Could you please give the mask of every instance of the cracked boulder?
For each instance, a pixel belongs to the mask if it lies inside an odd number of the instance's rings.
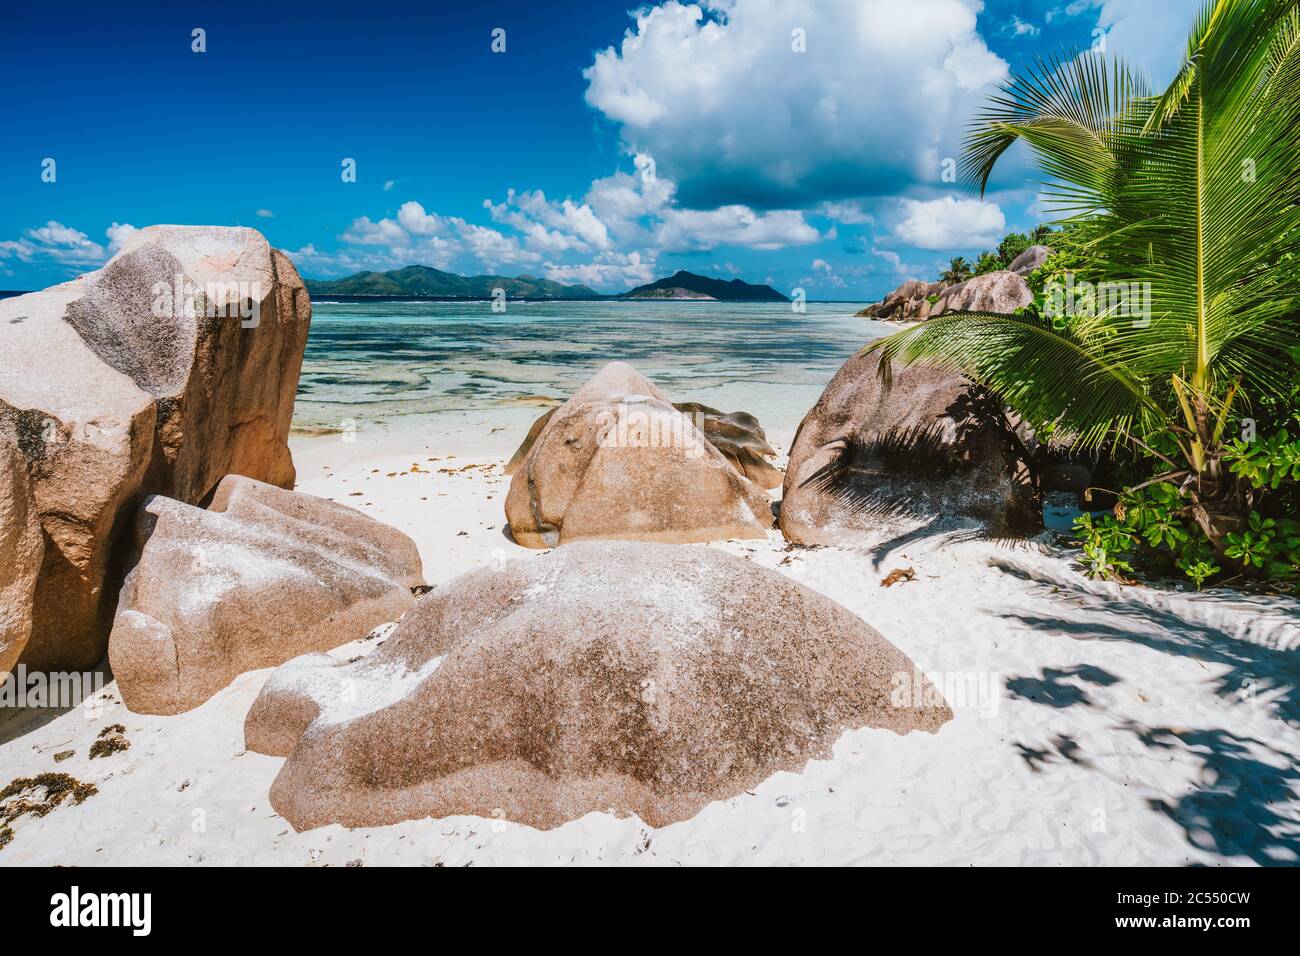
[[[980,312],[1011,314],[1032,304],[1034,298],[1031,288],[1024,277],[1041,267],[1051,253],[1046,247],[1035,246],[1014,261],[1010,269],[991,272],[956,284],[940,282],[926,284],[916,280],[909,280],[891,293],[881,302],[870,306],[858,313],[860,317],[903,322],[923,321],[953,312]]]
[[[882,302],[874,304],[859,312],[857,316],[895,321],[923,321],[931,315],[933,304],[948,286],[944,282],[926,283],[916,280],[908,280],[886,296]]]
[[[207,511],[158,495],[147,500],[136,521],[136,560],[123,585],[109,644],[109,660],[126,706],[133,712],[171,715],[195,708],[243,672],[279,664],[302,653],[332,648],[364,636],[376,625],[398,619],[413,603],[412,589],[423,584],[421,562],[415,544],[401,532],[340,504],[232,475],[221,482]]]
[[[335,823],[360,828],[420,818],[470,814],[550,829],[594,811],[634,814],[655,828],[689,818],[713,801],[739,797],[778,771],[800,772],[809,760],[827,757],[843,732],[866,727],[896,733],[937,732],[953,712],[904,654],[843,606],[775,572],[712,548],[623,542],[579,542],[533,558],[477,569],[424,595],[383,644],[354,664],[318,653],[292,660],[273,672],[246,718],[247,749],[288,757],[269,791],[272,806],[299,831]]]
[[[310,316],[309,297],[292,263],[253,229],[158,226],[136,231],[102,269],[45,290],[0,301],[0,418],[8,422],[6,445],[24,458],[44,541],[43,562],[35,585],[30,632],[21,660],[32,670],[81,670],[94,666],[104,655],[122,571],[122,547],[134,513],[146,494],[160,494],[186,503],[204,502],[224,475],[238,473],[287,487],[295,480],[287,439]]]
[[[677,410],[691,419],[714,447],[718,449],[738,472],[763,489],[771,489],[781,486],[784,474],[767,460],[777,457],[777,452],[767,441],[765,433],[756,417],[746,412],[725,413],[696,402],[673,403]]]

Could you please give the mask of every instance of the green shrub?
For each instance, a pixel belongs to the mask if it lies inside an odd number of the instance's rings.
[[[1083,549],[1082,564],[1091,578],[1124,579],[1140,574],[1157,575],[1179,572],[1189,578],[1199,591],[1210,581],[1246,576],[1290,591],[1300,582],[1300,521],[1290,503],[1300,480],[1300,443],[1285,429],[1254,442],[1236,441],[1225,459],[1234,474],[1248,482],[1259,506],[1249,514],[1243,527],[1228,534],[1221,558],[1191,516],[1189,504],[1179,485],[1162,481],[1123,495],[1113,514],[1101,516],[1083,515],[1074,524]],[[1279,496],[1287,502],[1285,515],[1269,516],[1264,509]]]
[[[1003,239],[998,248],[997,255],[1005,268],[1009,268],[1014,261],[1032,245],[1037,244],[1026,235],[1019,233],[1010,233]]]

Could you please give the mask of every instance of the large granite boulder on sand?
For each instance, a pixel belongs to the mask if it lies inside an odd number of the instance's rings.
[[[109,645],[110,663],[125,703],[132,712],[173,715],[196,707],[244,671],[276,665],[305,652],[329,649],[363,636],[376,625],[398,619],[413,602],[412,588],[423,584],[421,562],[415,544],[402,533],[339,504],[238,476],[223,479],[208,511],[156,495],[142,507],[136,526],[138,558],[122,589]]]
[[[993,535],[1015,535],[1041,529],[1041,513],[1029,468],[1029,453],[1002,409],[981,390],[954,373],[925,365],[894,369],[889,385],[879,376],[879,356],[874,354],[857,354],[841,368],[801,424],[792,447],[780,513],[780,526],[787,539],[798,543],[852,545],[877,543],[921,528],[976,522]]]
[[[517,472],[531,450],[537,439],[558,408],[550,408],[533,421],[527,434],[504,468],[504,475],[513,476]]]
[[[767,460],[779,454],[767,441],[765,433],[756,417],[746,412],[725,413],[697,402],[677,402],[674,407],[692,420],[710,443],[721,452],[726,459],[738,472],[763,489],[771,489],[781,486],[784,474]]]
[[[288,758],[270,789],[271,806],[299,830],[337,823],[354,828],[459,814],[504,818],[546,830],[597,810],[636,815],[654,827],[689,818],[711,801],[738,796],[780,770],[798,772],[813,758],[826,757],[841,732],[855,728],[935,732],[953,714],[905,655],[847,609],[777,573],[714,549],[624,542],[579,542],[538,557],[475,570],[424,595],[381,646],[352,665],[320,653],[293,660],[273,673],[245,719],[247,748]]]
[[[30,636],[32,604],[37,576],[42,562],[44,546],[39,519],[27,469],[27,463],[20,451],[10,423],[0,422],[0,683],[6,673],[11,672]]]
[[[44,561],[35,591],[31,635],[22,659],[33,670],[80,670],[94,665],[104,653],[120,577],[117,548],[143,496],[155,493],[192,503],[203,501],[226,474],[239,473],[289,487],[295,478],[286,440],[310,318],[309,298],[292,263],[253,229],[159,226],[137,231],[102,269],[56,287],[0,302],[0,415],[16,424],[45,539]]]
[[[677,402],[672,406],[691,420],[711,444],[721,452],[733,468],[763,489],[770,489],[782,485],[783,473],[766,459],[777,457],[777,452],[767,441],[765,433],[756,417],[745,412],[724,413],[696,402]],[[506,475],[514,475],[527,456],[537,438],[557,409],[550,409],[533,422],[526,437],[507,464],[504,470]]]
[[[526,547],[545,548],[580,539],[620,539],[683,543],[735,538],[763,538],[771,524],[769,499],[761,489],[731,466],[725,456],[651,383],[626,363],[609,363],[546,421],[514,474],[504,507],[513,539]]]

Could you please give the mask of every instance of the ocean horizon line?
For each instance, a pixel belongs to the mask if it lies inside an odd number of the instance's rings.
[[[717,303],[729,305],[755,305],[790,306],[790,302],[775,302],[753,301],[732,302],[727,300],[705,299],[632,298],[619,294],[585,297],[522,297],[508,299],[513,302],[536,303],[590,302],[665,303],[695,305]],[[318,304],[338,303],[347,304],[370,302],[376,303],[393,302],[447,302],[470,303],[492,301],[483,297],[437,296],[363,295],[357,294],[329,294],[326,298],[312,300]],[[855,305],[868,304],[876,300],[866,299],[809,299],[805,302],[827,305]],[[0,299],[18,297],[43,290],[0,290]]]

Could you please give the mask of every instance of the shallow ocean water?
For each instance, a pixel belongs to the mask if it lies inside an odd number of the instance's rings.
[[[770,430],[792,431],[841,365],[862,345],[891,329],[855,316],[861,305],[812,303],[802,315],[783,304],[696,302],[581,302],[509,303],[504,313],[493,313],[489,302],[337,303],[324,299],[313,303],[313,320],[297,397],[295,428],[307,434],[380,425],[392,429],[429,416],[480,416],[497,410],[545,407],[566,399],[608,361],[628,361],[677,401],[699,401],[728,411],[743,410],[756,414]]]

